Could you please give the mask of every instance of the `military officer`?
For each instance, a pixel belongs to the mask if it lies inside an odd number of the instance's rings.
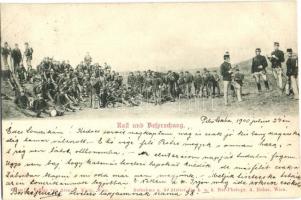
[[[287,75],[289,80],[291,84],[290,84],[294,94],[294,99],[296,99],[297,100],[299,95],[298,86],[298,59],[297,55],[293,55],[293,51],[290,47],[288,50],[287,48],[288,58],[286,64],[287,68],[287,72],[286,75]]]
[[[282,77],[283,73],[282,68],[282,62],[284,62],[284,53],[279,48],[279,42],[274,42],[274,51],[270,54],[272,55],[268,57],[272,65],[272,69],[273,75],[275,79],[278,83],[278,86],[281,90],[283,87],[283,82]]]
[[[260,48],[256,48],[255,52],[256,56],[254,58],[253,56],[252,63],[251,72],[253,77],[254,77],[256,82],[258,91],[260,93],[261,91],[261,87],[260,78],[261,76],[263,80],[265,85],[266,90],[269,90],[269,86],[266,73],[266,68],[268,65],[267,61],[265,57],[261,55],[261,50]]]

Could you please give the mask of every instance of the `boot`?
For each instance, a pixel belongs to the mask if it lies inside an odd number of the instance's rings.
[[[265,86],[266,90],[269,90],[269,86],[268,81],[264,81]]]
[[[261,84],[259,83],[257,83],[258,92],[261,92]]]

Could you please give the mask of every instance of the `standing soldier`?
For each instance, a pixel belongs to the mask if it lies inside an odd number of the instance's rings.
[[[186,71],[185,74],[185,79],[184,77],[185,83],[185,93],[187,97],[187,98],[191,98],[191,94],[192,94],[191,92],[193,79],[193,75],[188,71]]]
[[[201,88],[203,95],[203,96],[208,98],[210,95],[210,97],[214,97],[215,93],[213,89],[214,89],[214,77],[207,68],[204,68],[203,77],[203,81],[202,90]]]
[[[130,86],[132,88],[136,87],[135,86],[135,77],[133,73],[134,72],[129,72],[129,74],[127,78],[127,82],[128,86]]]
[[[221,96],[220,95],[220,88],[219,84],[220,80],[220,76],[218,75],[217,70],[214,70],[213,73],[213,95],[217,97]]]
[[[261,49],[257,47],[255,51],[256,55],[252,60],[252,64],[251,71],[252,75],[255,79],[257,86],[259,94],[261,91],[260,76],[264,81],[264,82],[266,90],[269,90],[269,86],[266,73],[266,67],[268,66],[266,58],[264,56],[260,55],[261,51]]]
[[[232,75],[232,68],[230,62],[230,55],[226,52],[224,56],[224,62],[221,64],[220,68],[221,76],[223,77],[224,91],[224,101],[225,105],[228,105],[228,93],[229,85],[231,85]],[[237,90],[237,97],[239,102],[242,101],[240,92],[239,91],[241,90]]]
[[[97,78],[95,73],[93,73],[90,79],[90,97],[91,99],[90,103],[90,107],[96,109],[98,108],[98,104],[97,106],[96,101],[98,100],[98,96],[99,92],[98,90],[99,88],[97,87],[99,83],[97,82],[99,82],[99,78]],[[104,103],[103,101],[102,99],[102,103]]]
[[[25,45],[25,50],[24,54],[26,58],[26,61],[27,67],[31,66],[32,57],[33,51],[34,50],[30,47],[29,46],[28,42],[26,42]]]
[[[3,69],[1,65],[2,76],[3,80],[8,80],[9,85],[10,85],[13,90],[16,90],[17,86],[17,83],[12,73],[12,69],[10,65],[8,63],[8,57],[11,53],[11,48],[9,47],[7,42],[5,42],[4,45],[5,46],[1,48],[1,53],[3,60]]]
[[[240,72],[238,67],[237,66],[233,75],[233,80],[232,82],[233,86],[237,91],[238,92],[239,92],[241,96],[242,94],[242,89],[244,77],[244,74]]]
[[[89,53],[90,52],[87,52],[85,58],[84,56],[84,61],[86,65],[86,66],[90,66],[90,65],[92,62],[92,58]]]
[[[298,90],[298,58],[297,56],[293,56],[293,51],[290,47],[288,50],[287,48],[288,58],[286,63],[287,67],[287,70],[286,75],[287,75],[289,80],[290,80],[292,90],[293,90],[294,95],[294,99],[298,100],[299,91]]]
[[[183,95],[185,91],[185,79],[183,71],[181,71],[179,75],[178,83],[179,87],[178,98],[181,98]]]
[[[14,68],[13,66],[14,73],[16,73],[18,68],[19,68],[20,64],[22,60],[22,55],[20,50],[17,43],[16,45],[15,43],[15,48],[12,50],[11,55],[13,62],[13,64]]]
[[[161,95],[160,86],[163,82],[160,76],[159,72],[155,72],[152,80],[152,93],[154,100],[155,105],[160,104],[161,104],[162,98],[161,100]]]
[[[166,76],[166,82],[167,82],[169,97],[170,95],[171,99],[174,99],[176,95],[175,93],[177,92],[175,92],[176,88],[176,81],[177,81],[175,77],[173,72],[170,70],[169,70]]]
[[[283,51],[279,50],[279,42],[274,42],[274,51],[270,54],[272,55],[268,57],[272,65],[272,69],[273,75],[275,79],[278,83],[278,87],[281,89],[283,88],[283,84],[282,77],[283,73],[281,63],[284,62],[284,55]]]
[[[2,47],[1,52],[3,60],[4,67],[5,69],[9,69],[8,58],[8,57],[11,53],[11,48],[9,47],[7,42],[5,42],[4,45],[4,47]]]
[[[196,71],[196,75],[194,77],[194,81],[195,95],[196,97],[200,97],[201,94],[200,94],[202,83],[203,85],[203,78],[200,73],[200,71]]]

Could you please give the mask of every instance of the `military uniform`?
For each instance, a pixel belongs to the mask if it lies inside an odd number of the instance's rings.
[[[255,79],[257,86],[259,92],[261,92],[260,76],[261,77],[262,77],[264,81],[265,87],[268,91],[269,90],[269,86],[266,74],[266,67],[268,66],[267,61],[265,57],[259,54],[252,59],[252,63],[251,72],[253,76]],[[260,52],[260,49],[258,48],[255,50],[258,52]]]
[[[29,48],[26,48],[24,54],[26,57],[27,68],[29,66],[31,66],[32,57],[33,53],[33,49],[31,47],[27,47]]]
[[[127,84],[131,87],[133,88],[135,85],[135,76],[132,74],[130,74],[127,79]]]
[[[220,69],[221,76],[223,77],[224,91],[224,99],[225,105],[228,105],[228,90],[230,85],[232,85],[231,80],[232,82],[232,68],[230,63],[225,61],[226,59],[230,57],[228,54],[225,54],[224,57],[224,62],[221,64]],[[240,87],[242,87],[238,84],[233,85],[233,86],[236,90],[237,97],[239,102],[243,100],[241,98]]]
[[[163,82],[159,75],[160,74],[156,74],[154,78],[153,76],[152,83],[152,94],[154,98],[155,104],[161,103],[161,95],[160,86],[162,83]]]
[[[178,80],[179,89],[180,91],[179,90],[179,95],[181,95],[185,93],[185,78],[183,72],[181,72]]]
[[[200,95],[201,88],[204,81],[203,82],[203,77],[201,76],[199,72],[197,72],[197,73],[194,77],[194,82],[195,94],[196,96]]]
[[[176,97],[176,83],[177,79],[176,78],[175,73],[171,72],[170,70],[166,76],[166,84],[167,82],[169,96],[173,99]]]
[[[191,92],[193,79],[193,75],[187,71],[186,70],[184,78],[185,84],[185,94],[189,99],[191,96]]]
[[[9,68],[8,59],[9,54],[10,56],[11,50],[9,47],[2,47],[1,52],[3,60],[4,67],[8,70]]]
[[[274,78],[278,81],[278,87],[282,89],[283,87],[283,83],[282,76],[283,74],[282,67],[281,63],[285,61],[284,56],[284,54],[282,50],[276,49],[271,53],[271,57],[269,57],[269,59],[272,65],[272,70]],[[275,46],[279,46],[279,43],[277,42],[274,43]]]
[[[11,55],[11,56],[13,60],[14,72],[16,72],[19,67],[22,60],[22,55],[20,49],[16,49],[16,48],[12,50]]]
[[[90,55],[86,55],[84,58],[84,61],[87,66],[91,66],[90,65],[92,62],[92,57]]]
[[[294,94],[294,99],[298,99],[299,94],[298,83],[298,58],[297,56],[289,55],[289,59],[288,57],[286,64],[287,68],[286,76],[287,75],[290,81],[290,84]],[[291,54],[293,53],[291,48],[286,51]]]
[[[219,86],[220,77],[217,73],[216,70],[212,76],[213,80],[212,79],[213,85],[213,95],[217,96],[218,98],[220,95],[220,84]]]

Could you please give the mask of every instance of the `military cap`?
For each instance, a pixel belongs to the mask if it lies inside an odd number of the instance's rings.
[[[224,57],[224,59],[229,58],[230,58],[230,55],[225,54]]]
[[[256,50],[254,51],[261,52],[261,49],[260,48],[256,48]]]
[[[274,45],[279,46],[279,42],[274,42]]]
[[[224,55],[230,55],[229,51],[226,51]]]
[[[28,45],[28,42],[25,42],[25,45]]]
[[[196,73],[200,73],[200,71],[196,71]]]
[[[288,53],[292,53],[293,52],[292,48],[288,48],[287,51]]]

